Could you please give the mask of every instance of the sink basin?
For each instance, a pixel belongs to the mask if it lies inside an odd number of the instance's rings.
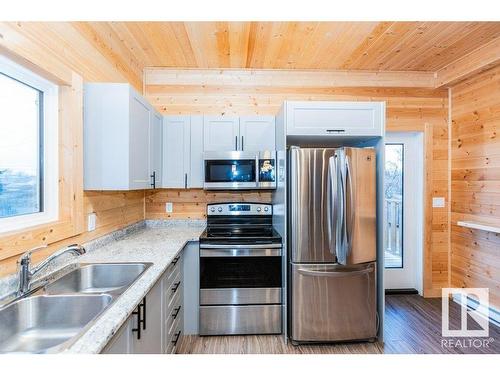
[[[45,288],[45,292],[52,295],[57,294],[65,294],[82,293],[86,294],[107,293],[117,293],[121,292],[133,283],[147,268],[147,264],[141,263],[121,263],[107,264],[104,263],[100,264],[83,264],[71,272],[49,284]]]
[[[102,294],[98,295],[69,295],[57,296],[39,295],[21,299],[0,310],[0,353],[24,352],[35,353],[49,352],[53,350],[60,350],[63,344],[83,333],[84,327],[101,313],[114,300],[111,295]]]

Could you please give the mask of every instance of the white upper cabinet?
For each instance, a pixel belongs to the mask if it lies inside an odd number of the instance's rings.
[[[189,148],[190,144],[190,116],[164,116],[163,141],[163,171],[162,175],[164,188],[183,188],[187,187],[187,169],[190,163],[190,152]]]
[[[274,116],[251,116],[237,117],[215,116],[204,116],[204,151],[262,151],[275,149],[275,120]]]
[[[193,188],[203,188],[204,178],[203,151],[204,151],[203,116],[199,115],[197,116],[191,116],[190,137],[190,166],[188,187]]]
[[[163,116],[155,111],[151,112],[150,139],[149,143],[150,151],[150,162],[149,160],[150,169],[151,185],[154,189],[162,186],[162,146],[163,142],[162,138],[163,134]]]
[[[129,189],[149,189],[151,183],[149,167],[149,146],[150,114],[151,110],[147,102],[137,94],[132,92],[130,104],[129,139],[129,174],[130,182]]]
[[[286,125],[286,135],[295,136],[380,136],[384,135],[385,113],[385,102],[341,102],[313,101],[287,101],[284,105],[285,107]]]
[[[152,109],[148,102],[127,84],[105,83],[91,83],[84,86],[84,190],[122,190],[149,189],[151,184],[150,171],[150,121]]]
[[[204,151],[234,151],[239,150],[240,145],[239,134],[239,117],[215,116],[204,116]]]
[[[164,116],[163,141],[163,188],[203,188],[203,116],[169,116]]]
[[[273,151],[275,148],[275,116],[245,116],[240,118],[240,134],[241,144],[240,151]]]

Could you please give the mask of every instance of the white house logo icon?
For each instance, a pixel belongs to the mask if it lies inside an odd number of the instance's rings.
[[[442,337],[489,337],[489,292],[488,288],[442,288]],[[460,329],[450,329],[449,322],[449,314],[450,296],[461,305],[461,320]],[[467,320],[469,316],[479,325],[480,329],[468,329]],[[471,305],[478,306],[473,308]]]

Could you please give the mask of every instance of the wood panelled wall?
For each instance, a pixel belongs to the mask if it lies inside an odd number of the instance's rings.
[[[425,131],[427,152],[426,167],[428,171],[426,190],[426,232],[424,265],[427,269],[426,292],[427,296],[440,295],[440,288],[448,286],[449,224],[448,204],[446,208],[432,208],[431,203],[432,196],[445,197],[448,203],[448,107],[447,90],[441,89],[384,88],[378,87],[333,87],[319,84],[311,87],[305,82],[300,88],[295,85],[280,85],[251,87],[251,85],[224,84],[224,71],[220,71],[220,85],[191,82],[191,84],[181,83],[177,86],[153,80],[145,74],[145,95],[164,114],[188,114],[193,113],[216,114],[276,114],[284,100],[354,100],[387,101],[387,131]],[[205,210],[205,202],[232,199],[231,195],[206,194],[199,190],[176,190],[172,189],[146,193],[146,217],[155,218],[175,218],[202,217]],[[174,202],[174,212],[170,215],[164,214],[166,201]]]
[[[452,139],[451,150],[452,154],[451,167],[452,180],[451,233],[451,285],[455,287],[487,287],[490,291],[490,303],[500,310],[500,234],[456,226],[457,221],[462,220],[478,221],[500,226],[500,139],[498,135],[500,128],[500,66],[468,79],[452,88]]]
[[[35,263],[43,259],[53,252],[65,246],[75,243],[83,243],[144,219],[144,191],[134,191],[130,192],[84,192],[83,199],[83,215],[82,219],[86,224],[86,218],[89,213],[96,212],[96,230],[91,232],[87,232],[85,223],[85,229],[81,234],[67,238],[56,242],[52,242],[43,235],[39,238],[34,238],[33,246],[38,246],[42,244],[48,244],[48,248],[36,253],[33,256]],[[11,256],[4,258],[2,253],[0,253],[0,277],[15,272],[18,255]]]
[[[206,219],[206,207],[207,203],[227,202],[250,202],[271,203],[271,192],[208,192],[201,189],[161,189],[159,190],[150,190],[146,191],[145,203],[146,211],[146,219]],[[165,206],[166,202],[173,202],[173,213],[166,213]]]

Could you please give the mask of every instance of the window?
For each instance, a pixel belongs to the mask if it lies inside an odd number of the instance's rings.
[[[0,56],[0,232],[4,232],[56,220],[57,214],[58,139],[57,102],[57,87],[44,79],[11,61]]]
[[[403,168],[404,144],[386,144],[385,149],[385,211],[387,216],[384,222],[386,234],[385,239],[385,264],[386,268],[403,268]]]

